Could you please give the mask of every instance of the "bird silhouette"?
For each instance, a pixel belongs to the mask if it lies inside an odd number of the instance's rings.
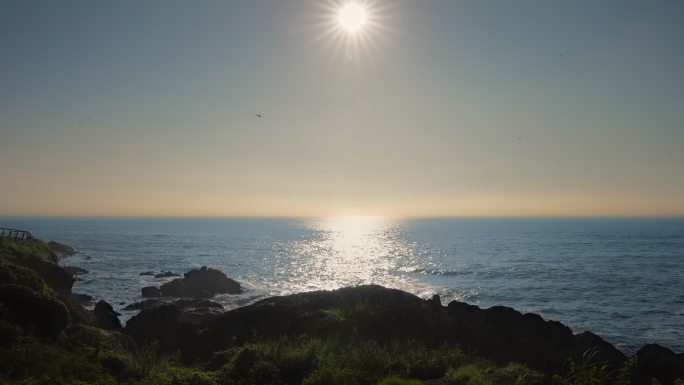
[[[255,117],[262,118],[262,114],[254,114]]]

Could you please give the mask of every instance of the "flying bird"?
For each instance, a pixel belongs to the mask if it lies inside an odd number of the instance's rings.
[[[262,114],[254,114],[255,117],[262,118]]]

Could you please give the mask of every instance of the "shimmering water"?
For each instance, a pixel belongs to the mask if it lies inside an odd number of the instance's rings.
[[[145,270],[168,270],[179,273],[204,265],[220,269],[246,286],[245,295],[218,297],[227,308],[237,307],[265,296],[370,283],[402,289],[423,297],[440,294],[444,304],[455,299],[483,306],[504,305],[566,323],[576,331],[592,330],[628,353],[646,343],[655,342],[684,352],[684,219],[431,219],[391,220],[375,218],[305,219],[188,219],[94,218],[0,218],[0,226],[31,230],[39,239],[63,241],[78,249],[80,253],[62,262],[90,270],[75,284],[74,291],[106,299],[119,309],[140,299],[140,287],[168,281],[138,274]]]

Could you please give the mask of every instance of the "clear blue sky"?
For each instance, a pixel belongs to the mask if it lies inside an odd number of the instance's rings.
[[[54,1],[6,0],[0,3],[0,164],[2,168],[0,215],[625,215],[684,215],[684,1],[364,1],[369,23],[355,35],[344,32],[336,22],[340,1]]]

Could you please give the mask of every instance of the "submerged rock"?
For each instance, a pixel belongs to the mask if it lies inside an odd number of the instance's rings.
[[[142,272],[138,275],[143,276],[153,276],[155,273],[152,271],[144,271],[146,272]]]
[[[154,278],[158,278],[175,277],[179,277],[180,275],[169,271],[165,271],[154,275]]]

